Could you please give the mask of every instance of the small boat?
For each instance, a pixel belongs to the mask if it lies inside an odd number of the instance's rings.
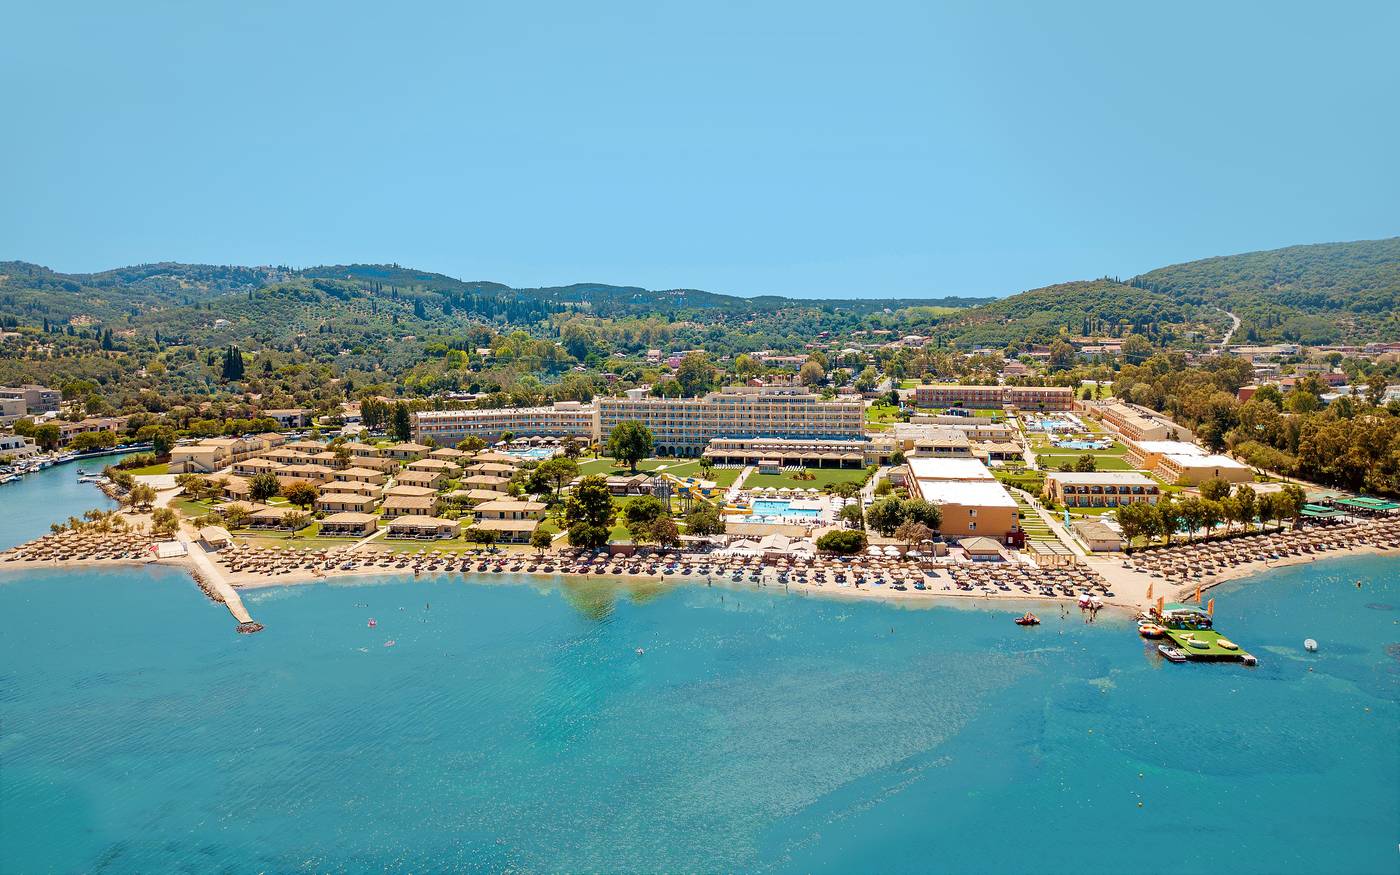
[[[1307,638],[1304,643],[1304,648],[1309,652],[1316,652],[1318,648],[1318,644],[1315,639]]]
[[[1180,649],[1164,644],[1160,644],[1157,649],[1161,655],[1170,661],[1175,662],[1183,662],[1187,661],[1187,656]]]
[[[396,645],[396,640],[391,639],[384,642],[384,647],[392,647]]]
[[[373,617],[368,620],[367,626],[370,628],[374,628],[377,626],[377,622]]]
[[[1139,633],[1143,638],[1154,639],[1162,637],[1165,633],[1165,628],[1155,623],[1141,623],[1138,628]]]
[[[1040,624],[1040,620],[1032,613],[1028,612],[1020,617],[1016,618],[1014,622],[1018,625],[1023,626],[1034,626]]]
[[[644,655],[646,649],[639,647],[635,651],[638,656]]]

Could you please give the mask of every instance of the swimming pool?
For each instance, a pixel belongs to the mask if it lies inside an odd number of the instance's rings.
[[[808,507],[793,507],[791,500],[781,499],[758,499],[753,502],[751,509],[753,516],[817,518],[821,513],[820,509]]]
[[[1056,447],[1083,450],[1106,449],[1110,446],[1111,442],[1105,441],[1081,440],[1061,440],[1053,442]]]
[[[555,454],[556,450],[549,448],[538,447],[520,450],[508,450],[504,454],[514,457],[534,461],[542,461],[551,457]]]

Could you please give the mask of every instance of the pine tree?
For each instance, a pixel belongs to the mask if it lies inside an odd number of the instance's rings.
[[[244,365],[241,352],[236,345],[230,345],[225,351],[222,369],[222,379],[226,381],[234,381],[241,380],[244,375]]]

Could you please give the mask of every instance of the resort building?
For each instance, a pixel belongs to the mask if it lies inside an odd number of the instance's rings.
[[[329,481],[336,472],[331,467],[309,464],[286,465],[274,473],[282,487],[293,481],[302,480],[319,486]]]
[[[434,471],[410,470],[403,470],[397,474],[395,480],[397,484],[437,488],[447,479],[442,472]]]
[[[260,456],[233,463],[233,472],[240,476],[249,477],[268,472],[274,473],[282,468],[282,464],[264,456]],[[172,467],[175,462],[175,451],[182,448],[172,449]]]
[[[931,429],[912,440],[905,451],[907,457],[960,458],[969,458],[973,456],[972,445],[966,433],[959,429]]]
[[[1104,522],[1096,519],[1076,521],[1072,526],[1073,534],[1092,552],[1117,552],[1123,550],[1123,536]]]
[[[960,407],[974,409],[996,409],[1009,406],[1029,410],[1070,410],[1073,404],[1074,392],[1072,387],[1007,386],[995,385],[987,386],[926,384],[917,386],[914,391],[915,404],[919,407]]]
[[[597,435],[595,407],[575,401],[561,401],[549,406],[435,411],[422,411],[413,415],[413,437],[418,442],[431,437],[437,444],[454,445],[469,437],[477,437],[490,444],[498,442],[506,432],[518,437],[539,436],[570,436],[593,440]]]
[[[38,447],[28,438],[18,435],[0,435],[0,456],[10,456],[16,458],[27,458],[38,454]]]
[[[1046,493],[1050,500],[1066,507],[1115,507],[1135,503],[1157,504],[1161,491],[1157,482],[1140,472],[1052,472],[1047,474],[1045,484]]]
[[[366,483],[381,486],[387,481],[387,476],[384,472],[356,466],[337,471],[335,475],[335,480],[340,481]]]
[[[1129,441],[1127,443],[1126,460],[1135,467],[1152,472],[1166,482],[1176,485],[1195,486],[1207,480],[1218,478],[1232,483],[1246,483],[1254,480],[1251,468],[1227,456],[1209,453],[1198,445],[1182,441]]]
[[[384,490],[382,485],[360,481],[350,481],[335,479],[324,485],[323,489],[328,492],[335,492],[350,493],[378,498],[382,496]]]
[[[403,516],[431,516],[436,506],[436,498],[431,495],[420,496],[398,495],[389,495],[383,500],[382,511],[382,518],[387,521]]]
[[[416,460],[428,454],[432,448],[428,446],[412,442],[404,442],[381,449],[381,455],[390,459],[402,461],[411,461]]]
[[[193,444],[172,447],[169,471],[175,474],[186,473],[209,474],[228,467],[255,460],[258,454],[265,453],[267,449],[265,442],[259,438],[243,438],[230,437],[205,439]],[[246,472],[236,471],[241,474]]]
[[[782,387],[737,386],[706,394],[699,398],[661,398],[648,396],[642,390],[630,390],[626,398],[599,398],[597,435],[607,436],[618,423],[635,419],[653,433],[655,450],[659,455],[699,455],[714,438],[778,438],[816,440],[861,439],[864,435],[864,405],[860,400],[826,401],[805,390]]]
[[[21,398],[6,398],[0,397],[0,427],[8,427],[27,415],[26,402]]]
[[[447,477],[451,477],[461,473],[462,469],[460,465],[442,459],[422,458],[406,465],[404,470],[411,471],[435,472]]]
[[[1013,498],[980,461],[968,458],[909,458],[904,468],[903,478],[912,497],[937,504],[942,512],[941,534],[946,538],[985,536],[1018,547],[1024,540],[1024,531],[1020,528],[1018,506]]]
[[[1002,422],[994,422],[985,417],[914,413],[908,423],[896,422],[891,424],[891,432],[902,440],[912,440],[931,429],[955,429],[963,432],[973,441],[1014,442],[1017,438],[1017,429],[1012,425]]]
[[[58,425],[60,431],[59,446],[68,446],[79,434],[106,432],[110,432],[115,438],[120,429],[125,425],[126,417],[112,418],[91,417],[78,421],[69,421],[55,420],[54,424]]]
[[[17,400],[24,404],[22,415],[31,415],[59,411],[62,400],[61,391],[33,384],[27,384],[19,387],[0,387],[0,399]]]
[[[329,492],[319,495],[315,502],[316,510],[331,514],[343,512],[369,513],[374,509],[376,502],[375,497],[349,492]]]
[[[283,428],[291,429],[308,427],[311,423],[312,411],[305,408],[293,408],[291,409],[274,409],[261,411],[259,416],[273,419]]]
[[[1123,437],[1133,441],[1175,440],[1185,434],[1186,430],[1145,408],[1117,400],[1099,402],[1086,401],[1080,403],[1084,412],[1097,417],[1111,429]]]
[[[471,527],[475,529],[494,532],[498,540],[509,542],[528,542],[530,536],[540,523],[546,507],[544,503],[509,499],[500,499],[478,504],[474,509],[476,519]]]
[[[372,534],[377,530],[378,522],[378,517],[371,513],[343,512],[328,516],[321,520],[319,532],[320,536],[363,537]]]
[[[777,438],[715,438],[710,440],[702,455],[719,465],[757,465],[761,462],[774,461],[779,467],[796,466],[818,468],[861,468],[871,463],[874,444],[869,440],[856,440],[808,441]]]
[[[426,516],[403,516],[394,519],[388,523],[386,537],[392,539],[408,538],[430,540],[455,538],[461,534],[461,525],[459,521]]]

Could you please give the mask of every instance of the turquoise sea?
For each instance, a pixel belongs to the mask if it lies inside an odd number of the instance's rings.
[[[1400,816],[1400,561],[1363,556],[1295,567],[1216,590],[1220,626],[1261,657],[1260,667],[1163,664],[1122,621],[1085,625],[1076,611],[1029,630],[1011,624],[1012,610],[902,608],[719,587],[667,589],[402,579],[278,588],[244,595],[264,633],[236,636],[231,618],[174,570],[0,573],[0,872],[668,871],[1142,873],[1208,869],[1231,873],[1396,873]],[[1306,636],[1322,642],[1316,655],[1301,650]]]

